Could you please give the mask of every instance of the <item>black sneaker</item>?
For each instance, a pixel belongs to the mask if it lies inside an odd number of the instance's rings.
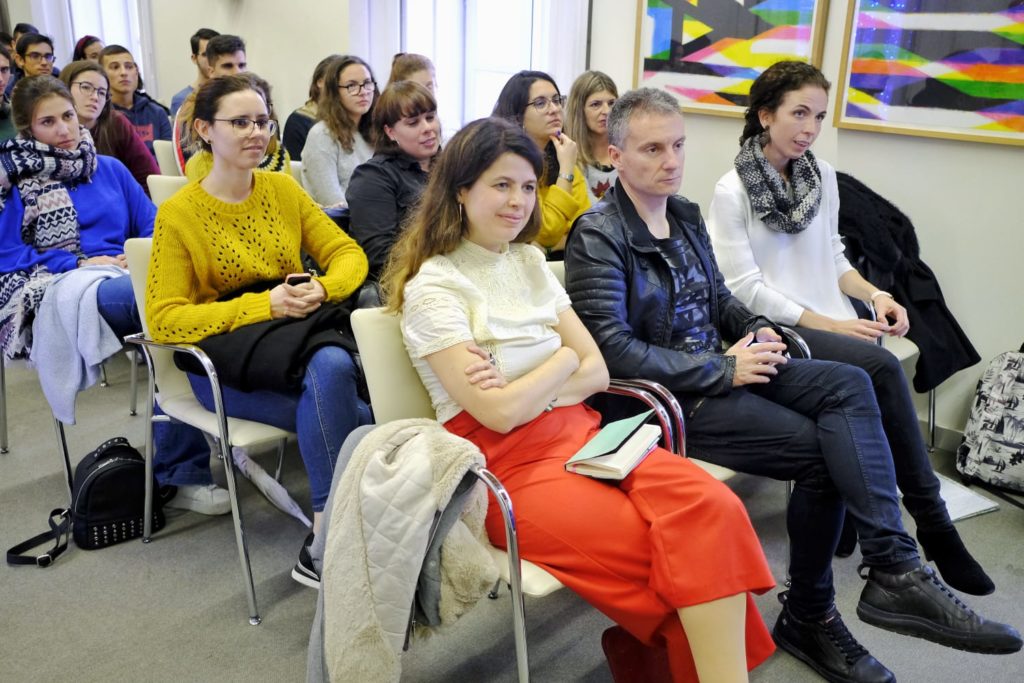
[[[1024,643],[1019,632],[1009,625],[987,620],[973,611],[940,581],[929,566],[923,565],[907,573],[892,574],[871,568],[856,611],[863,621],[887,630],[921,638],[960,650],[993,654],[1007,654],[1019,651]]]
[[[833,605],[822,619],[814,621],[804,621],[796,618],[790,613],[784,593],[779,596],[783,607],[772,633],[773,638],[777,645],[805,663],[828,681],[835,683],[895,683],[895,676],[858,643],[845,625],[837,609]]]
[[[292,570],[291,575],[293,579],[302,584],[311,588],[316,589],[320,589],[320,577],[314,566],[312,558],[309,549],[314,539],[314,534],[310,533],[306,538],[300,551],[298,561]]]

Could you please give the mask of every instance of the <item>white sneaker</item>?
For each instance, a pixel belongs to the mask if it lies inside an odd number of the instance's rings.
[[[207,515],[222,515],[230,513],[231,507],[229,492],[225,489],[214,484],[207,485],[189,485],[179,486],[176,494],[172,499],[165,503],[165,507],[188,510]]]

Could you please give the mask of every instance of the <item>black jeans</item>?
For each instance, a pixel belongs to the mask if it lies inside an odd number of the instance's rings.
[[[787,526],[791,541],[790,576],[790,605],[798,616],[809,618],[823,614],[834,601],[831,563],[843,519],[844,503],[858,530],[865,564],[872,566],[885,566],[919,557],[916,544],[902,525],[893,463],[871,382],[864,370],[845,364],[820,360],[791,359],[768,384],[736,388],[724,396],[705,397],[681,396],[687,419],[687,446],[689,455],[739,471],[796,482],[787,513]]]
[[[940,497],[940,483],[933,470],[920,429],[907,382],[898,359],[890,352],[875,344],[832,333],[798,327],[797,331],[808,344],[813,358],[848,363],[864,370],[870,377],[881,414],[882,423],[893,459],[897,483],[903,495],[903,504],[916,521],[918,528],[937,530],[952,526],[944,500]]]

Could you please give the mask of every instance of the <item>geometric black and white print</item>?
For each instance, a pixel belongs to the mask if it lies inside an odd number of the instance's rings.
[[[964,474],[1007,489],[1024,493],[1024,346],[1020,352],[1004,352],[992,360],[979,381],[978,390],[964,434],[964,440],[957,452],[957,469]]]

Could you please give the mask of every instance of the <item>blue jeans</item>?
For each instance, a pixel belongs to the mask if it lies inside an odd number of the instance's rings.
[[[154,423],[154,443],[155,447],[154,472],[158,482],[163,485],[173,485],[208,484],[212,482],[209,463],[210,452],[202,432],[192,427],[175,421]],[[100,314],[119,338],[142,331],[142,326],[129,275],[102,280],[97,289],[97,303]],[[162,414],[158,407],[154,407],[155,414]]]
[[[844,503],[857,528],[864,561],[869,566],[884,567],[919,557],[916,543],[902,526],[892,457],[869,376],[859,368],[831,361],[791,359],[768,384],[734,388],[728,395],[705,397],[681,396],[687,419],[687,444],[690,455],[743,472],[796,482],[787,513],[787,526],[791,541],[790,573],[792,582],[790,600],[796,614],[809,618],[823,614],[834,601],[831,563],[843,519]]]
[[[863,369],[871,380],[881,415],[882,423],[893,459],[897,484],[903,494],[903,504],[915,520],[918,528],[934,530],[952,526],[946,505],[940,494],[940,483],[934,472],[920,429],[907,382],[898,359],[890,352],[878,345],[837,334],[800,327],[795,328],[808,344],[813,358],[843,362]]]
[[[301,390],[293,393],[264,390],[246,392],[222,386],[225,408],[229,416],[261,422],[297,433],[299,448],[310,483],[312,507],[315,513],[323,510],[330,492],[334,469],[342,443],[355,427],[372,422],[369,408],[356,394],[357,371],[350,354],[342,347],[328,346],[318,350],[307,364]],[[210,384],[207,377],[189,373],[189,379],[197,398],[209,411],[215,408]]]
[[[116,336],[121,339],[128,335],[140,332],[142,327],[130,277],[126,275],[110,278],[101,281],[97,289],[97,303],[100,314],[111,328]]]

